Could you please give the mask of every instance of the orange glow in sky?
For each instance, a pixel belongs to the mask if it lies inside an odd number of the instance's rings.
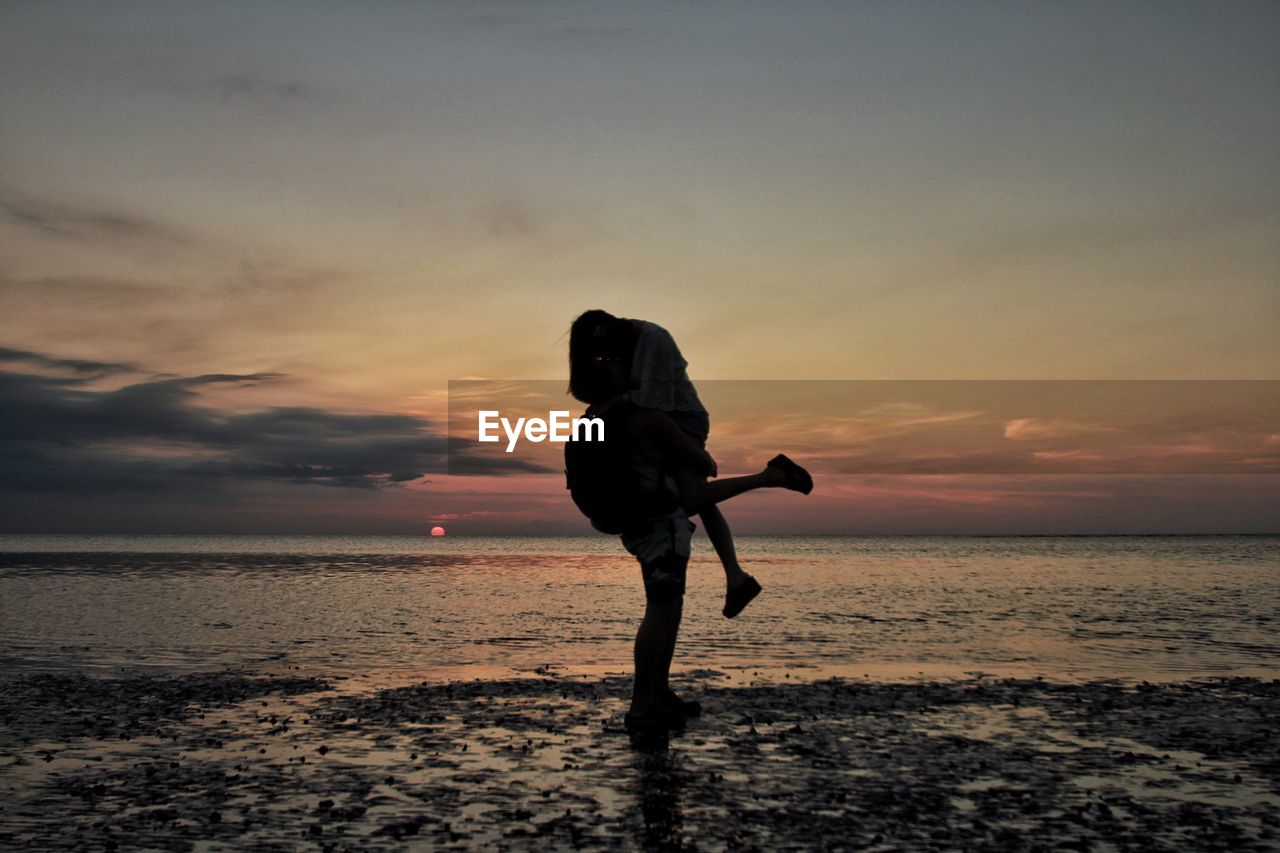
[[[585,532],[555,475],[448,476],[443,465],[448,380],[472,377],[565,380],[568,323],[588,307],[655,321],[675,335],[697,383],[731,379],[1280,379],[1280,252],[1280,112],[1275,107],[1280,19],[1274,4],[705,4],[545,3],[473,10],[466,4],[164,4],[6,4],[0,14],[0,175],[0,407],[13,427],[0,435],[0,529],[16,532],[426,532],[425,518],[446,521],[453,532]],[[806,504],[744,499],[734,529],[821,531],[1274,530],[1279,489],[1257,474],[1241,489],[1189,481],[1175,488],[1151,467],[1144,485],[1093,478],[1104,433],[1077,411],[1042,416],[950,400],[930,412],[809,405],[802,425],[776,400],[722,400],[712,410],[712,449],[734,468],[781,449],[830,476]],[[1089,482],[982,480],[972,466],[932,483],[915,479],[911,459],[977,452],[979,442],[932,446],[921,416],[1073,472]],[[1155,457],[1172,448],[1272,462],[1275,444],[1245,445],[1277,424],[1181,421],[1167,430],[1153,408],[1150,442],[1124,452]]]

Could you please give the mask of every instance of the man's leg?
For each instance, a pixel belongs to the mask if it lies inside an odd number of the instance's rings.
[[[637,633],[634,656],[636,673],[631,707],[628,713],[629,721],[643,724],[664,723],[669,719],[661,705],[668,691],[669,674],[681,620],[688,559],[688,537],[693,525],[684,518],[672,521],[662,522],[659,531],[672,534],[672,538],[662,542],[665,552],[651,557],[641,566],[644,579],[646,599],[645,614]]]
[[[635,676],[632,701],[628,716],[645,717],[661,715],[659,697],[667,688],[670,669],[682,614],[682,596],[676,596],[664,601],[648,601],[636,638],[634,654]]]
[[[674,655],[680,625],[682,620],[683,600],[682,596],[667,606],[665,614],[667,630],[667,643],[663,649],[662,656],[658,662],[658,670],[656,674],[655,693],[660,698],[670,691],[669,684],[669,674]]]

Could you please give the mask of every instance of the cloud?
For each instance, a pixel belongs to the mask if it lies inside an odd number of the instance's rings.
[[[207,90],[225,101],[242,98],[250,98],[289,101],[306,99],[315,96],[312,88],[298,81],[276,80],[256,75],[244,73],[235,73],[216,76],[207,82]]]
[[[1065,216],[1051,224],[1026,223],[995,229],[985,224],[980,234],[966,233],[961,241],[968,263],[976,267],[995,266],[1046,257],[1078,257],[1087,253],[1114,255],[1129,249],[1154,245],[1185,244],[1207,233],[1262,226],[1274,226],[1280,213],[1274,204],[1206,198],[1200,205],[1134,214],[1070,218]]]
[[[56,358],[28,351],[4,347],[0,347],[0,363],[17,362],[39,367],[69,371],[78,378],[98,378],[111,374],[123,372],[136,372],[136,368],[131,364],[78,359]]]
[[[1280,459],[1271,440],[1280,406],[1280,382],[1230,381],[1090,383],[1027,382],[887,383],[851,383],[844,397],[836,384],[789,396],[782,410],[745,411],[740,400],[721,398],[732,406],[716,407],[711,385],[706,396],[717,413],[712,443],[722,472],[752,466],[784,447],[819,473],[920,475],[941,474],[1272,474],[1280,472]],[[853,389],[902,396],[898,402],[859,403]],[[756,397],[769,399],[762,386]]]
[[[1114,431],[1108,428],[1072,420],[1025,417],[1011,420],[1005,423],[1003,435],[1006,439],[1019,440],[1038,440],[1059,438],[1084,434]]]
[[[188,235],[149,219],[125,212],[80,207],[22,196],[9,191],[0,191],[0,220],[49,236],[61,238],[115,241],[125,239],[177,245],[189,245],[193,241]]]
[[[141,75],[129,77],[145,86],[153,87],[188,104],[195,103],[250,115],[269,115],[279,119],[313,107],[331,105],[343,99],[342,90],[317,85],[292,76],[278,76],[258,70],[239,68],[212,69],[202,64],[175,61],[171,56],[148,65]]]
[[[546,226],[537,210],[526,201],[514,198],[500,198],[491,202],[482,212],[481,217],[486,234],[496,239],[529,239],[545,234]]]
[[[500,476],[506,474],[560,474],[561,470],[523,459],[512,457],[499,457],[470,452],[463,449],[454,448],[448,459],[448,473],[453,476]]]
[[[222,374],[153,378],[109,390],[92,389],[89,379],[136,369],[129,365],[61,358],[3,347],[0,361],[36,368],[57,368],[70,376],[47,376],[36,372],[0,371],[0,477],[0,490],[11,493],[58,492],[79,495],[104,495],[143,490],[190,498],[254,483],[298,483],[370,490],[393,487],[445,469],[446,437],[435,432],[430,422],[414,415],[340,412],[310,407],[276,407],[253,411],[225,411],[206,404],[200,392],[213,386],[232,388],[268,384],[284,378],[278,373]],[[493,465],[486,474],[530,473],[527,463]]]
[[[152,301],[173,295],[174,288],[165,286],[92,275],[77,274],[24,278],[0,275],[0,298],[27,300],[42,305],[70,303],[80,309],[118,306],[141,307]]]

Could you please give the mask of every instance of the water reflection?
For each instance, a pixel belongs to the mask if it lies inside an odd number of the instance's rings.
[[[0,537],[0,667],[74,668],[114,672],[123,667],[194,671],[234,666],[349,675],[383,671],[442,672],[471,667],[503,668],[507,675],[560,666],[580,672],[630,672],[637,615],[644,601],[634,561],[606,536],[593,545],[570,539],[468,541],[475,554],[412,552],[408,542],[312,540],[194,541],[147,537],[106,542]],[[975,670],[1021,677],[1140,678],[1233,674],[1276,677],[1280,646],[1280,537],[1001,539],[907,539],[797,538],[778,540],[744,538],[741,552],[768,590],[746,621],[721,618],[722,574],[708,550],[693,559],[677,668],[798,677],[827,673],[855,677],[893,667],[934,675]]]
[[[678,753],[673,753],[670,748],[671,733],[663,731],[634,732],[630,736],[635,756],[637,805],[643,825],[640,841],[641,849],[681,850],[689,847],[684,838],[684,824],[682,803],[683,793],[687,783],[687,771],[681,765]]]

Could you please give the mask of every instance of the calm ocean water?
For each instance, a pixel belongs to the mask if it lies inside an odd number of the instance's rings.
[[[100,673],[144,669],[188,671],[240,666],[391,678],[439,678],[524,672],[548,667],[557,672],[629,671],[632,638],[644,602],[637,567],[613,538],[217,537],[0,536],[0,670],[71,668]],[[1280,537],[920,538],[745,538],[739,544],[743,562],[767,590],[737,621],[720,617],[723,577],[706,540],[697,538],[676,669],[713,668],[744,679],[754,674],[805,679],[835,674],[889,678],[948,676],[971,672],[1070,678],[1172,679],[1233,674],[1280,677]]]

